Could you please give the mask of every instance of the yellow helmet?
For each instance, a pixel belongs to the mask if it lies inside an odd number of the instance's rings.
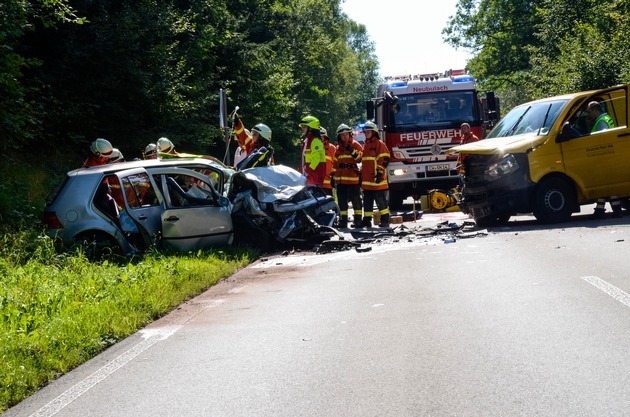
[[[372,131],[378,134],[379,132],[377,125],[373,122],[369,121],[364,124],[363,131]]]
[[[300,122],[299,127],[302,127],[307,126],[312,129],[318,131],[320,130],[321,126],[321,124],[319,120],[313,116],[308,115],[310,116],[305,116]]]

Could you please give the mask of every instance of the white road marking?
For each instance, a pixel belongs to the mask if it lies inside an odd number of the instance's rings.
[[[627,293],[611,284],[610,284],[603,280],[598,277],[592,276],[586,276],[581,278],[615,299],[630,308],[630,295]]]
[[[224,301],[219,299],[205,303],[201,309],[194,314],[177,319],[173,325],[156,328],[148,328],[138,331],[144,340],[120,355],[110,362],[67,390],[34,413],[29,417],[49,417],[53,416],[89,390],[135,358],[158,342],[165,340],[174,334],[188,322],[203,311],[220,304]]]

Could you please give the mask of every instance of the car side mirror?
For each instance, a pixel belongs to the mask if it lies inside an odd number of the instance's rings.
[[[563,125],[560,133],[557,137],[557,142],[559,143],[571,140],[572,139],[581,136],[577,130],[573,127],[571,126],[570,122],[566,121]]]
[[[227,207],[229,206],[229,202],[228,198],[224,196],[220,196],[218,200],[219,206],[223,207]]]

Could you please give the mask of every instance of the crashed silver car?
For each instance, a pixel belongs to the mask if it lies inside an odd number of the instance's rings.
[[[81,246],[92,256],[111,252],[128,255],[152,248],[184,252],[236,244],[245,245],[268,251],[276,248],[278,243],[316,242],[330,236],[334,231],[331,227],[339,211],[337,204],[318,187],[305,185],[305,178],[295,170],[284,166],[253,168],[237,172],[215,160],[174,158],[170,159],[135,161],[74,170],[67,174],[64,181],[49,195],[44,212],[44,218],[49,236],[60,239],[67,247]]]
[[[231,215],[231,204],[225,196],[229,180],[234,171],[218,162],[200,158],[196,159],[172,159],[133,161],[79,169],[68,172],[63,182],[48,196],[44,212],[44,220],[47,226],[47,235],[58,238],[68,246],[78,244],[95,253],[107,249],[120,254],[131,254],[151,248],[170,249],[182,252],[232,244],[234,237]]]
[[[268,251],[284,246],[311,246],[338,234],[332,227],[339,214],[339,208],[333,197],[326,194],[320,186],[306,184],[306,178],[297,171],[287,166],[279,165],[275,166],[252,168],[237,172],[231,178],[228,197],[233,204],[232,215],[237,241],[242,244],[259,248]]]

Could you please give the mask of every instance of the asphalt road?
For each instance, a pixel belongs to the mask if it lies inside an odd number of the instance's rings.
[[[630,416],[630,235],[630,216],[596,222],[579,216],[561,226],[543,227],[524,215],[502,228],[490,229],[487,236],[445,242],[439,239],[385,241],[372,244],[370,252],[343,251],[322,255],[304,254],[270,257],[243,270],[69,374],[7,412],[5,416],[493,416]],[[462,219],[455,214],[434,221]]]

